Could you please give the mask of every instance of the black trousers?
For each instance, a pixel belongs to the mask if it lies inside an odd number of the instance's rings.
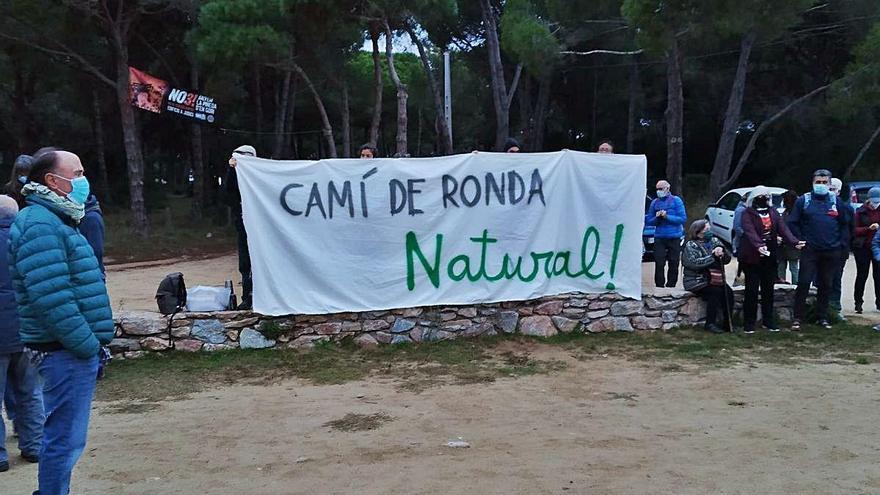
[[[678,278],[681,250],[681,239],[667,239],[655,238],[654,252],[655,262],[655,283],[656,287],[675,287],[677,283]],[[668,263],[668,271],[666,266]]]
[[[872,273],[874,286],[875,298],[875,307],[880,308],[880,262],[874,260],[869,246],[856,249],[853,252],[857,269],[857,274],[855,282],[854,296],[854,300],[857,305],[861,306],[863,302],[866,283],[868,279],[869,271]]]
[[[821,250],[811,249],[808,244],[801,254],[799,278],[795,298],[794,318],[802,321],[806,315],[806,299],[809,293],[810,287],[814,280],[817,287],[816,315],[819,320],[827,320],[828,316],[829,297],[835,275],[840,266],[841,258],[839,249]]]
[[[721,313],[723,317],[720,327],[727,331],[730,327],[730,311],[733,307],[734,301],[732,288],[726,285],[720,286],[709,286],[694,292],[707,302],[706,321],[706,326],[712,324],[716,324],[718,314]],[[725,296],[728,302],[725,305]]]
[[[247,235],[242,217],[238,216],[235,220],[235,225],[238,235],[238,255],[239,269],[242,279],[242,288],[241,303],[251,303],[253,286],[252,277],[252,272],[247,241]]]
[[[757,317],[758,296],[760,290],[762,321],[764,326],[770,328],[775,327],[774,301],[774,286],[777,275],[778,263],[775,254],[768,256],[761,256],[759,263],[755,264],[742,263],[745,274],[745,289],[743,310],[745,330],[754,330]]]

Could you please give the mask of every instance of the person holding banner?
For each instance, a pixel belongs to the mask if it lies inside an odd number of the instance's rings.
[[[733,305],[733,293],[731,289],[726,283],[723,270],[725,265],[731,261],[732,257],[719,240],[715,239],[710,230],[708,220],[701,219],[692,223],[688,230],[687,238],[685,242],[682,263],[684,268],[683,279],[684,288],[689,291],[701,297],[707,304],[705,327],[707,331],[714,333],[722,333],[726,330],[731,330],[730,312]],[[716,324],[719,309],[723,316],[723,321],[721,327]]]
[[[520,146],[518,142],[515,138],[509,137],[505,142],[504,149],[506,153],[518,153],[521,151]]]
[[[679,265],[681,253],[681,244],[684,233],[683,227],[687,219],[685,207],[682,199],[670,193],[670,184],[664,180],[660,180],[656,185],[657,198],[652,201],[645,219],[647,225],[655,226],[655,249],[654,253],[655,261],[655,285],[659,288],[666,287],[671,288],[677,286]],[[668,263],[668,272],[666,267]]]
[[[366,143],[359,148],[359,159],[372,159],[376,157],[377,153],[375,146],[371,143]]]
[[[235,168],[237,164],[236,155],[257,156],[255,148],[249,145],[241,145],[234,150],[228,162],[229,166],[227,173],[225,184],[227,204],[230,206],[238,235],[238,253],[239,269],[242,279],[242,297],[238,309],[243,310],[250,310],[252,306],[252,293],[253,285],[251,264],[247,240],[247,233],[243,222],[240,192]]]
[[[611,140],[606,139],[599,142],[596,152],[599,153],[610,154],[614,154],[614,148],[613,144]]]

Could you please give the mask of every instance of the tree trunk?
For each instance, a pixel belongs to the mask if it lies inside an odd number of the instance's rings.
[[[351,158],[351,141],[350,110],[349,92],[347,82],[342,82],[342,121],[343,143],[342,156],[345,158]]]
[[[665,113],[667,141],[667,153],[666,180],[670,183],[672,191],[677,194],[682,194],[683,176],[682,166],[683,150],[683,97],[681,63],[681,53],[677,38],[673,37],[672,45],[667,52],[667,107]]]
[[[275,116],[275,130],[274,143],[272,157],[276,159],[281,159],[285,140],[285,125],[287,120],[286,115],[288,109],[289,103],[292,74],[289,70],[285,72],[280,91],[280,96],[277,102]]]
[[[748,63],[756,38],[755,32],[749,32],[742,38],[739,60],[725,114],[719,143],[713,167],[710,175],[709,190],[711,198],[717,198],[721,191],[721,186],[728,178],[736,143],[737,133],[739,127],[748,69]]]
[[[297,78],[292,76],[291,81],[289,104],[286,114],[285,130],[286,130],[284,151],[282,156],[286,159],[295,159],[296,157],[295,135],[293,134],[294,130],[294,121],[296,97],[297,85]]]
[[[206,181],[205,174],[203,140],[201,124],[194,122],[191,126],[191,143],[193,186],[193,199],[191,205],[191,215],[194,221],[198,221],[202,220],[204,214]],[[197,60],[194,54],[190,58],[190,84],[194,91],[200,86],[199,82],[199,69]],[[188,177],[186,173],[184,176],[184,188],[188,181]]]
[[[94,122],[94,132],[96,152],[96,159],[98,167],[98,192],[100,196],[100,201],[108,203],[112,202],[110,190],[106,159],[105,146],[106,148],[103,125],[103,118],[101,109],[99,96],[97,90],[92,89],[92,102]]]
[[[546,75],[539,81],[538,96],[535,110],[533,138],[532,141],[533,144],[529,151],[544,151],[544,143],[546,124],[549,111],[551,90],[552,86],[552,76]]]
[[[262,92],[261,71],[261,67],[258,63],[253,69],[252,86],[252,97],[254,101],[255,109],[257,138],[253,145],[260,149],[261,145],[260,140],[262,135],[264,114],[263,115]]]
[[[535,149],[534,136],[534,110],[532,102],[532,84],[533,78],[527,75],[522,81],[523,88],[517,92],[520,120],[519,126],[524,145],[527,150],[531,150]]]
[[[397,90],[397,126],[396,149],[395,157],[405,157],[409,155],[408,150],[408,139],[407,128],[408,124],[407,105],[408,95],[407,86],[401,82],[395,67],[393,51],[393,34],[388,23],[387,19],[384,19],[384,25],[386,36],[386,54],[388,65],[389,75]]]
[[[379,31],[375,26],[371,26],[370,35],[371,35],[374,78],[374,104],[372,117],[369,134],[369,142],[375,146],[378,145],[380,122],[381,122],[383,93],[382,70],[378,41]]]
[[[485,29],[486,42],[488,53],[493,102],[496,119],[496,132],[495,149],[502,152],[504,144],[509,135],[509,110],[508,95],[501,57],[497,25],[492,7],[489,0],[480,0],[483,21]]]
[[[437,129],[440,145],[441,154],[445,155],[449,155],[454,152],[451,137],[448,131],[446,115],[442,96],[435,72],[430,67],[428,56],[422,41],[416,34],[412,26],[406,22],[406,29],[411,39],[418,49],[423,68],[433,100],[435,111],[437,118]]]
[[[312,82],[304,70],[297,63],[292,62],[293,68],[306,85],[313,98],[321,119],[322,127],[322,134],[326,142],[328,149],[328,154],[330,158],[337,158],[337,152],[331,124],[322,99]]]
[[[843,176],[843,181],[846,181],[853,172],[875,140],[880,136],[880,126],[878,126],[869,138],[862,147],[852,163],[848,167]]]
[[[641,86],[639,76],[638,59],[638,55],[634,55],[630,73],[629,97],[627,134],[625,150],[627,154],[632,154],[634,150],[636,128],[636,116],[638,100],[641,90]]]
[[[149,236],[149,224],[144,199],[144,172],[145,166],[142,151],[141,137],[135,118],[134,110],[129,99],[129,71],[127,42],[119,34],[115,38],[117,76],[116,81],[117,100],[119,107],[126,157],[133,232],[144,239]]]

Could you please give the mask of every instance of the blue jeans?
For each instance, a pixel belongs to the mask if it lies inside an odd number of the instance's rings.
[[[7,380],[3,398],[3,405],[5,406],[6,416],[9,421],[14,422],[15,418],[15,403],[11,383]]]
[[[44,416],[38,371],[32,366],[24,353],[17,353],[0,353],[0,390],[4,390],[14,401],[13,407],[7,410],[7,416],[14,417],[14,425],[19,435],[18,444],[20,452],[31,455],[39,454],[42,441]],[[8,454],[5,447],[6,432],[4,423],[0,419],[0,461],[8,461]]]
[[[73,468],[85,448],[87,436],[91,404],[96,385],[99,357],[95,355],[87,359],[80,359],[64,349],[48,353],[39,365],[39,372],[43,380],[43,395],[46,413],[43,442],[38,471],[38,490],[34,495],[68,495]]]

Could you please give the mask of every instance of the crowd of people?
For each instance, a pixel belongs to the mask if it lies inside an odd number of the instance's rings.
[[[115,333],[103,266],[104,224],[100,205],[90,189],[83,165],[75,153],[45,147],[32,155],[18,157],[4,195],[0,195],[0,246],[8,246],[8,256],[0,256],[0,384],[7,416],[14,425],[22,460],[38,463],[38,495],[68,495],[73,468],[85,448],[93,392],[110,355],[106,348]],[[733,294],[723,268],[736,257],[745,276],[744,332],[755,332],[759,300],[764,329],[779,331],[773,308],[773,286],[789,272],[798,285],[792,330],[799,330],[806,317],[806,300],[811,285],[818,288],[816,315],[819,325],[830,329],[829,306],[839,311],[843,265],[851,249],[858,269],[855,286],[855,312],[863,311],[863,295],[869,271],[873,270],[876,294],[880,295],[880,236],[874,236],[880,226],[880,188],[871,189],[867,202],[855,211],[839,196],[841,185],[827,170],[816,170],[810,193],[799,196],[790,191],[784,196],[785,212],[776,212],[769,189],[757,186],[737,211],[733,252],[712,234],[708,221],[699,219],[688,226],[684,200],[672,193],[668,181],[659,181],[645,221],[655,227],[655,284],[659,287],[676,287],[682,264],[684,288],[707,300],[706,328],[713,332],[732,331]],[[252,309],[252,273],[236,169],[240,157],[258,155],[254,146],[241,145],[232,152],[225,184],[226,196],[238,234],[239,262],[243,290],[240,309]],[[358,149],[360,159],[377,158],[377,149],[369,143]],[[9,469],[9,456],[4,441],[0,443],[0,473]],[[612,142],[602,140],[596,152],[614,153]],[[505,144],[505,152],[519,153],[519,144],[512,138]],[[0,420],[0,441],[6,438],[5,423]],[[880,311],[880,297],[874,303]]]
[[[657,195],[646,212],[645,223],[655,227],[655,286],[660,287],[676,287],[679,261],[684,269],[683,287],[707,301],[706,330],[715,333],[734,330],[732,322],[733,293],[723,268],[735,258],[738,263],[736,283],[740,281],[739,273],[744,274],[743,333],[752,334],[756,332],[758,306],[760,301],[761,327],[775,333],[780,330],[774,309],[774,285],[785,282],[787,272],[796,286],[792,330],[799,331],[807,319],[807,300],[812,286],[817,288],[814,316],[819,326],[830,329],[834,320],[844,320],[841,301],[844,266],[852,252],[857,271],[854,287],[855,313],[864,312],[864,294],[869,273],[873,273],[876,310],[880,309],[880,236],[875,235],[880,225],[880,188],[872,188],[865,203],[855,210],[845,195],[841,195],[843,184],[826,169],[813,172],[811,191],[799,196],[795,191],[788,191],[782,196],[783,213],[777,212],[770,189],[760,185],[749,191],[735,211],[730,248],[714,236],[708,220],[696,220],[685,230],[687,216],[683,199],[670,193],[670,184],[662,179],[656,186]]]

